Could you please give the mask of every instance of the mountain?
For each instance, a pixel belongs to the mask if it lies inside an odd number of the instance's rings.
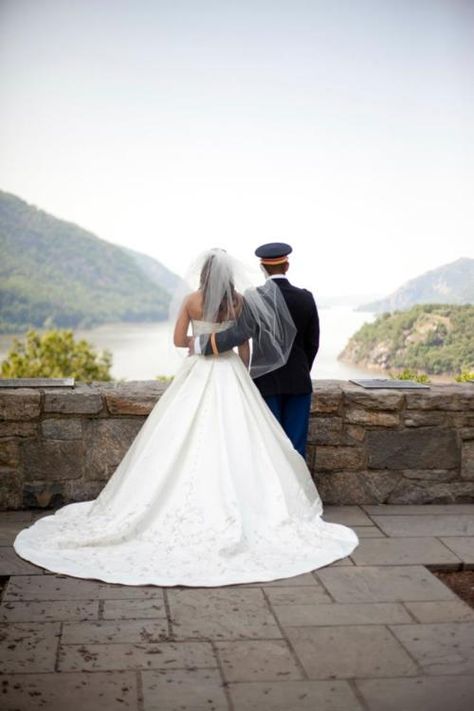
[[[369,324],[364,324],[351,338],[339,358],[344,361],[364,367],[383,370],[412,368],[430,374],[450,374],[474,370],[474,305],[432,305],[418,305],[408,310],[379,315],[375,321]]]
[[[359,306],[357,311],[387,312],[406,309],[418,304],[474,304],[474,259],[466,258],[461,258],[451,263],[425,273],[407,282],[388,297]]]
[[[103,240],[74,224],[56,218],[13,195],[0,191],[0,332],[19,332],[31,327],[53,326],[63,328],[88,327],[108,322],[127,321],[154,321],[167,319],[171,286],[179,279],[158,262],[144,255],[125,249]]]

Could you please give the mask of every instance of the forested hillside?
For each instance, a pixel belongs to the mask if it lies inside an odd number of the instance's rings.
[[[0,191],[0,332],[20,332],[31,326],[40,327],[47,325],[66,328],[87,327],[107,322],[124,321],[150,321],[166,319],[170,300],[169,288],[177,278],[162,265],[149,257],[125,250],[96,236],[74,224],[58,219],[10,194]],[[157,283],[161,272],[163,285]]]
[[[474,371],[474,306],[436,305],[419,305],[405,311],[384,314],[378,317],[375,322],[363,325],[351,338],[341,355],[340,359],[360,366],[385,370],[404,368],[419,370],[429,374],[456,374],[462,371]]]

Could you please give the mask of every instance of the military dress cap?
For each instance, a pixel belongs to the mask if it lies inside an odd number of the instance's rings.
[[[285,243],[279,243],[275,242],[273,243],[269,243],[262,245],[255,250],[255,255],[260,258],[262,264],[281,264],[288,261],[287,257],[292,251],[292,247]]]

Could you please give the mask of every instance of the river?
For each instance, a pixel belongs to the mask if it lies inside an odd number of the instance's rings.
[[[158,375],[173,375],[185,356],[184,350],[175,348],[172,344],[172,325],[167,322],[130,324],[126,323],[108,324],[92,329],[75,331],[75,338],[85,338],[99,350],[106,349],[111,350],[113,357],[112,376],[117,379],[134,380],[154,379]],[[321,332],[320,348],[312,372],[313,379],[338,379],[347,380],[352,378],[374,376],[372,372],[339,362],[336,357],[341,352],[350,336],[356,332],[364,322],[374,321],[374,314],[354,311],[350,305],[319,309]],[[0,335],[0,360],[4,359],[14,337],[14,335]]]

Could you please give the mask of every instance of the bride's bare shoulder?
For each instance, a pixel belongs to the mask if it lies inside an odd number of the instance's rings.
[[[202,292],[196,291],[188,295],[186,299],[186,306],[189,316],[194,319],[200,319],[202,316],[203,299]]]

